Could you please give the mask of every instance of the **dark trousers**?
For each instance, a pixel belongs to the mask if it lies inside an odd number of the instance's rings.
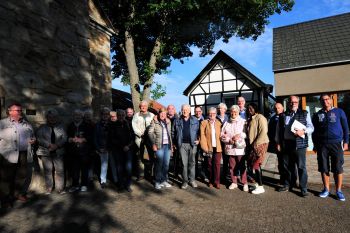
[[[220,173],[221,161],[222,153],[220,152],[216,152],[216,148],[212,148],[214,149],[213,154],[213,156],[208,158],[208,165],[209,177],[210,183],[217,185],[221,184],[220,183]]]
[[[296,145],[294,141],[286,141],[283,156],[283,162],[285,173],[285,180],[284,185],[288,187],[295,187],[296,183],[297,177],[299,177],[299,183],[301,190],[306,191],[307,189],[307,182],[308,178],[306,166],[306,148],[298,149],[296,149]]]
[[[14,196],[18,194],[23,194],[25,182],[26,182],[28,173],[27,152],[20,152],[19,154],[18,163],[11,163],[1,156],[0,157],[0,197],[1,203],[8,203],[12,201]]]
[[[132,167],[133,151],[129,150],[130,151],[125,152],[122,150],[112,150],[112,156],[114,156],[116,163],[117,170],[118,174],[118,181],[120,185],[126,188],[130,187],[131,183],[132,171]]]
[[[72,161],[72,170],[73,168],[72,174],[73,172],[72,186],[79,186],[79,179],[80,181],[80,185],[83,186],[87,186],[88,184],[88,175],[90,164],[90,159],[88,155],[84,155],[78,154]]]
[[[284,166],[284,159],[283,154],[284,153],[280,152],[275,153],[277,154],[278,164],[278,169],[280,176],[280,184],[285,184],[286,176],[286,172]]]

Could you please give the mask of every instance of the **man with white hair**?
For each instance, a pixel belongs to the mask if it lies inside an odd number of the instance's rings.
[[[240,96],[239,98],[238,96],[237,103],[238,107],[239,105],[240,110],[239,114],[241,118],[245,119],[246,121],[247,119],[246,110],[245,106],[246,102],[244,97]]]
[[[183,170],[182,174],[183,182],[181,188],[186,189],[189,183],[193,188],[197,188],[197,184],[195,181],[195,157],[197,149],[197,145],[199,144],[199,121],[194,117],[190,115],[190,105],[184,103],[181,108],[182,113],[181,117],[175,120],[172,131],[172,138],[174,138],[174,141],[182,159]]]
[[[147,133],[146,131],[150,125],[154,117],[154,114],[148,111],[148,107],[149,103],[145,100],[142,100],[139,105],[140,111],[133,115],[132,126],[135,136],[135,142],[139,150],[138,155],[138,160],[137,162],[138,166],[138,170],[137,179],[140,180],[144,178],[145,174],[145,169],[144,162],[145,164],[145,159],[151,160],[152,158],[152,151],[149,147],[147,137]],[[151,170],[150,173],[152,174]]]

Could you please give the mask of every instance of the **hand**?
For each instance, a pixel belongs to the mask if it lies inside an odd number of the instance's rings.
[[[235,141],[236,141],[240,139],[240,135],[238,134],[237,134],[232,138],[234,142]]]
[[[199,144],[199,140],[197,140],[193,142],[195,143],[193,144],[198,145]]]
[[[34,144],[36,141],[36,139],[34,138],[30,138],[28,141],[29,144]]]
[[[152,146],[153,151],[157,151],[158,149],[156,145],[154,143]]]
[[[54,151],[59,147],[55,144],[50,144],[48,148],[49,150],[50,151]]]
[[[124,146],[123,149],[124,153],[125,152],[129,151],[129,146]]]
[[[344,143],[343,146],[343,150],[345,151],[349,149],[348,147],[348,143]]]
[[[305,131],[303,130],[296,130],[295,135],[295,136],[302,137],[305,135]]]
[[[281,145],[279,144],[276,145],[276,150],[279,152],[281,152]]]

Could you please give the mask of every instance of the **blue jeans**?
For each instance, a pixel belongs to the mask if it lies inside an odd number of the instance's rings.
[[[168,173],[169,167],[170,158],[171,150],[169,145],[167,144],[165,145],[163,145],[162,148],[158,149],[155,153],[156,157],[155,168],[155,179],[156,183],[161,183],[167,181],[168,177]]]
[[[101,168],[100,177],[101,183],[106,183],[106,179],[108,166],[108,152],[103,152],[105,153],[99,153],[100,158],[101,162]]]
[[[115,150],[117,151],[113,151],[113,154],[117,164],[118,180],[119,184],[125,187],[125,188],[130,187],[131,183],[132,171],[132,167],[133,151],[131,150],[125,152],[122,150]]]

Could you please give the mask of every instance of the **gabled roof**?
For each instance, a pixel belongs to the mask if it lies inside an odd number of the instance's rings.
[[[89,13],[90,19],[92,23],[96,24],[104,30],[108,32],[113,35],[118,33],[116,29],[114,27],[112,23],[108,17],[106,12],[103,9],[99,0],[89,0],[88,3],[89,9]],[[97,10],[98,14],[94,14]]]
[[[232,58],[224,52],[221,49],[205,67],[184,91],[183,94],[187,97],[192,91],[205,77],[216,65],[222,61],[227,64],[230,68],[234,68],[244,76],[258,87],[266,87],[266,84],[249,71]]]
[[[273,29],[273,68],[274,72],[293,69],[300,69],[312,66],[321,66],[346,63],[350,62],[350,13],[343,14],[315,20],[282,27]]]

